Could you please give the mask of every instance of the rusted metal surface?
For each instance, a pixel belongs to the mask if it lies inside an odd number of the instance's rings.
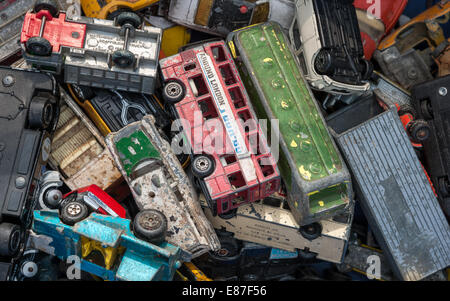
[[[170,144],[162,138],[154,125],[154,117],[148,114],[142,121],[133,123],[114,133],[109,134],[106,138],[106,142],[118,166],[129,185],[134,198],[139,209],[155,209],[164,213],[168,221],[168,229],[166,239],[169,243],[180,246],[187,254],[183,260],[188,261],[210,250],[214,251],[220,249],[220,243],[214,229],[206,218],[199,204],[197,195],[190,181],[172,150]]]
[[[75,190],[93,184],[95,184],[104,190],[121,179],[121,174],[114,164],[114,161],[105,144],[104,139],[92,123],[85,115],[72,99],[61,88],[61,100],[62,98],[60,118],[54,135],[50,157],[50,163],[53,168],[60,170],[64,181],[70,189]]]

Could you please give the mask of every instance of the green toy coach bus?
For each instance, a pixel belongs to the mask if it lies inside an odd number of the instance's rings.
[[[279,25],[273,21],[244,28],[231,33],[228,37],[228,45],[237,62],[238,67],[251,99],[258,117],[267,119],[270,126],[271,120],[278,119],[279,125],[272,121],[272,126],[277,126],[280,139],[280,156],[278,164],[288,192],[288,203],[297,222],[301,225],[311,224],[321,219],[335,215],[348,208],[353,200],[353,193],[350,174],[336,147],[327,129],[325,122],[309,88],[302,74],[288,42]],[[316,227],[311,227],[311,231],[317,231]]]

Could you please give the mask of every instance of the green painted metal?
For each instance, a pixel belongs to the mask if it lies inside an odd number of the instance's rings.
[[[342,168],[342,163],[328,133],[325,125],[321,118],[303,78],[281,31],[276,29],[273,24],[255,26],[236,34],[254,70],[253,76],[261,83],[263,92],[274,116],[280,120],[280,131],[289,149],[291,155],[294,159],[299,172],[302,178],[307,181],[314,181],[336,173]]]
[[[135,165],[143,160],[149,158],[160,159],[160,155],[157,149],[153,145],[145,134],[141,131],[137,131],[126,137],[122,138],[116,142],[116,147],[119,153],[120,158],[123,164],[124,169],[129,177]]]
[[[230,50],[237,59],[237,65],[258,117],[266,119],[271,129],[271,119],[277,119],[279,123],[279,131],[281,142],[281,148],[279,160],[277,164],[290,195],[289,202],[297,222],[305,224],[336,214],[348,207],[352,197],[352,192],[349,172],[342,160],[337,148],[332,139],[312,93],[308,87],[285,36],[278,24],[270,22],[234,31],[228,36]]]

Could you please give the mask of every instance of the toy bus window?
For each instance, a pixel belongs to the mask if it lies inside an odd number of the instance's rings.
[[[255,122],[255,120],[251,119],[251,116],[248,110],[245,110],[240,112],[239,111],[238,115],[241,120],[244,131],[247,132],[253,131],[257,129]]]
[[[184,69],[185,71],[189,71],[194,69],[196,68],[196,64],[195,63],[191,63],[186,65],[185,64]]]
[[[242,174],[239,170],[238,172],[228,175],[228,179],[230,183],[233,187],[235,189],[243,187],[247,184],[246,183]]]
[[[236,80],[229,64],[227,64],[219,67],[222,77],[224,81],[227,86],[232,85],[236,83]]]
[[[216,109],[211,98],[207,98],[205,99],[198,102],[198,103],[203,115],[203,116],[206,120],[219,117]]]
[[[257,156],[265,154],[268,154],[268,152],[263,144],[262,146],[261,143],[257,143],[257,151],[255,155]]]
[[[227,166],[236,162],[237,160],[235,155],[225,155],[221,157],[220,156],[220,160],[222,164],[222,166]]]
[[[243,107],[246,105],[242,94],[238,86],[234,88],[230,89],[229,92],[232,99],[234,105],[236,109],[238,109]]]
[[[213,56],[216,62],[221,63],[219,62],[223,62],[227,60],[226,57],[225,52],[222,46],[212,46],[211,49]]]
[[[259,158],[258,163],[265,178],[273,174],[274,173],[274,169],[273,169],[272,165],[263,165],[262,159],[260,159]],[[266,160],[268,160],[267,158]]]
[[[223,201],[221,205],[222,209],[223,213],[224,212],[228,211],[228,206],[229,208],[228,203],[228,201]]]
[[[199,75],[189,79],[189,83],[195,97],[198,97],[203,95],[208,94],[208,89],[202,75]]]
[[[281,204],[281,200],[276,198],[271,197],[267,197],[263,199],[262,203],[265,205],[271,206],[273,207],[280,208]]]
[[[236,207],[246,202],[246,199],[244,194],[248,193],[245,191],[243,191],[243,192],[232,200],[232,207]]]

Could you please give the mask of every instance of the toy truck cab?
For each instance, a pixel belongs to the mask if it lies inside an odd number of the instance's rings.
[[[34,193],[41,174],[49,158],[51,139],[51,134],[55,128],[59,113],[57,87],[53,77],[46,74],[6,68],[0,68],[0,120],[0,168],[2,175],[0,179],[0,256],[11,257],[17,253],[24,239],[24,231],[31,223],[31,216],[34,206]]]
[[[196,193],[169,143],[163,139],[155,125],[153,116],[147,115],[140,121],[131,124],[114,133],[109,134],[106,138],[107,145],[113,156],[117,165],[122,173],[128,184],[139,210],[150,209],[159,210],[168,219],[168,229],[166,239],[169,243],[179,246],[184,252],[183,257],[187,261],[211,250],[216,250],[220,247],[216,234],[204,215],[198,202]]]
[[[363,58],[364,54],[358,22],[352,1],[344,0],[296,0],[296,16],[291,24],[289,36],[305,77],[314,89],[334,94],[342,94],[363,93],[370,88],[368,80],[373,70],[372,64]]]
[[[69,19],[64,12],[59,12],[56,5],[50,0],[40,0],[35,3],[34,12],[30,11],[26,14],[22,29],[21,38],[24,58],[35,68],[54,72],[58,74],[64,69],[64,81],[68,83],[110,89],[114,89],[152,94],[154,90],[161,36],[161,30],[150,26],[142,26],[140,17],[131,12],[125,12],[121,14],[113,21],[74,16],[73,19]]]
[[[279,191],[281,181],[275,161],[268,149],[266,139],[259,125],[245,89],[230,54],[223,41],[209,43],[184,51],[177,55],[161,60],[160,65],[164,82],[163,97],[171,105],[183,128],[183,136],[192,156],[192,170],[202,189],[214,214],[219,214],[224,217],[234,214],[237,208],[243,204],[256,201]]]

